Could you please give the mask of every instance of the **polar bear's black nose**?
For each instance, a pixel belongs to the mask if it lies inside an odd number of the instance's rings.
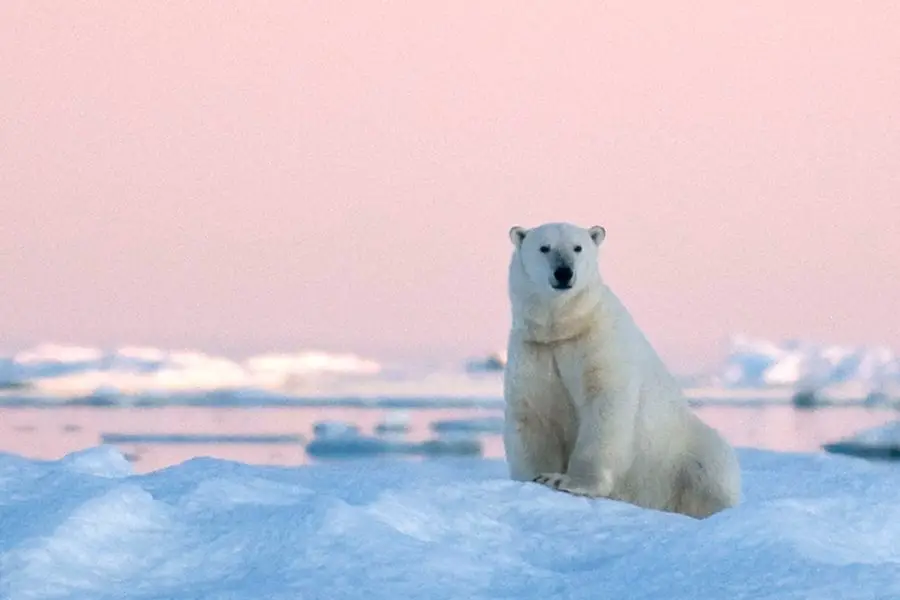
[[[554,271],[554,276],[557,281],[561,284],[568,284],[571,280],[573,276],[573,272],[571,268],[567,266],[559,266]]]

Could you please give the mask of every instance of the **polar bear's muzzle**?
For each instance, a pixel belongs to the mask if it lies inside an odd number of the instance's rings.
[[[553,278],[550,286],[557,290],[566,290],[571,289],[574,281],[574,273],[571,267],[565,264],[561,264],[554,269],[553,274]]]

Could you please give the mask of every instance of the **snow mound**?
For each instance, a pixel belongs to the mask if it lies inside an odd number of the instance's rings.
[[[591,599],[800,598],[883,599],[900,597],[900,469],[838,456],[781,454],[741,450],[747,500],[740,507],[701,521],[604,500],[577,498],[534,485],[507,481],[502,462],[454,459],[421,462],[371,461],[300,468],[262,467],[200,458],[143,476],[122,473],[123,458],[109,449],[96,449],[57,462],[38,462],[0,454],[0,597],[117,600],[159,598],[169,599],[424,598],[432,599],[555,598]]]

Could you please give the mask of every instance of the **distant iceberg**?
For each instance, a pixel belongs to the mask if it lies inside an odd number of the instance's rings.
[[[466,366],[467,372],[472,373],[501,372],[504,370],[507,358],[505,352],[498,351],[490,354],[482,358],[474,358],[467,361]]]
[[[263,354],[240,361],[190,350],[172,351],[141,347],[123,347],[109,351],[86,347],[45,344],[0,359],[0,388],[20,389],[26,386],[31,394],[52,397],[107,396],[253,389],[275,391],[298,392],[309,391],[329,379],[375,376],[383,369],[378,362],[351,354],[331,354],[313,350],[287,354]]]
[[[706,379],[709,385],[724,388],[798,388],[823,390],[824,395],[832,394],[838,396],[849,394],[863,397],[892,389],[900,383],[900,358],[887,347],[846,346],[798,341],[774,342],[737,335],[731,338],[725,358],[718,369]]]
[[[504,418],[497,416],[489,416],[478,418],[436,420],[431,424],[430,428],[436,433],[440,435],[449,434],[498,434],[502,433]]]
[[[44,344],[0,357],[0,404],[22,404],[56,402],[105,406],[127,404],[143,405],[163,403],[234,405],[261,405],[327,402],[413,408],[419,406],[479,406],[502,407],[502,377],[508,356],[502,350],[437,367],[402,363],[387,365],[368,357],[310,349],[284,353],[264,353],[240,360],[194,350],[172,350],[135,346],[104,349],[76,345]],[[887,347],[856,347],[792,341],[778,343],[734,335],[722,361],[712,372],[683,378],[685,393],[692,402],[764,402],[789,403],[802,391],[815,404],[858,403],[889,405],[900,401],[900,359]]]
[[[398,437],[392,434],[402,434],[402,431],[377,431],[378,436],[369,436],[361,434],[355,426],[347,424],[330,422],[320,422],[314,426],[315,437],[306,445],[306,453],[315,459],[366,457],[396,455],[431,457],[440,456],[480,456],[482,452],[482,441],[474,437],[439,438],[420,441],[412,441],[403,439],[402,435]]]
[[[831,453],[848,455],[857,457],[890,460],[900,460],[900,420],[885,425],[866,430],[846,439],[837,441],[824,445],[824,449]]]

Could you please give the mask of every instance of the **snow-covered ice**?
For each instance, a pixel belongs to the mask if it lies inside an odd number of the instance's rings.
[[[264,467],[200,458],[146,475],[131,475],[129,463],[117,451],[101,446],[50,463],[0,454],[0,597],[11,600],[54,598],[103,600],[150,599],[381,599],[609,598],[685,600],[706,599],[900,599],[900,467],[829,455],[793,455],[741,449],[746,499],[740,507],[701,521],[608,501],[573,497],[532,484],[507,481],[503,462],[460,459],[413,461],[373,460],[298,468]]]
[[[851,438],[856,442],[874,445],[891,446],[900,448],[900,421],[896,421],[886,425],[866,430],[859,433]]]
[[[412,441],[403,438],[402,431],[392,427],[393,422],[380,423],[374,436],[362,435],[357,426],[351,423],[331,422],[318,422],[314,427],[314,437],[305,447],[306,455],[320,459],[329,459],[354,457],[401,456],[438,456],[445,455],[468,456],[480,456],[482,452],[482,443],[478,438],[468,437],[453,439],[432,439],[421,441]]]
[[[896,460],[900,459],[900,421],[895,421],[884,425],[865,430],[845,439],[825,444],[825,449],[830,452],[876,459],[885,459]]]
[[[503,430],[503,415],[485,417],[456,419],[450,419],[438,420],[431,424],[431,429],[439,434],[476,433],[480,433],[501,434]]]

